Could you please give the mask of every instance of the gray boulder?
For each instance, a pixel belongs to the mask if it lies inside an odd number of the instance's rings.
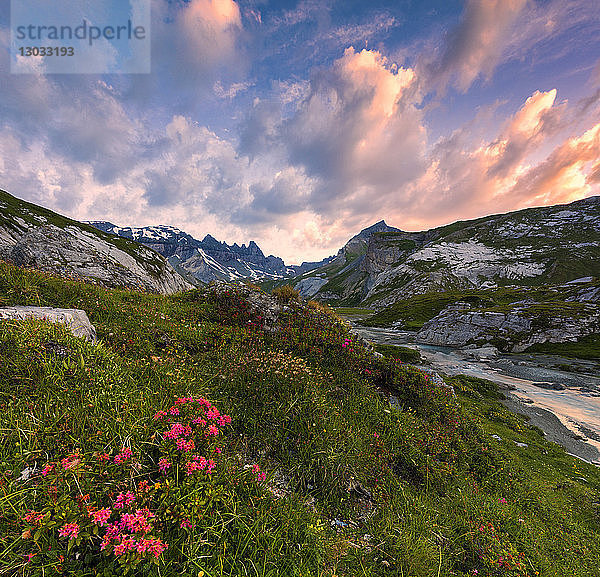
[[[478,351],[480,356],[493,357],[495,352],[488,346],[490,342],[503,343],[502,350],[513,352],[522,352],[534,344],[547,343],[574,342],[583,337],[600,332],[600,312],[597,307],[591,306],[579,312],[575,318],[567,317],[557,309],[556,314],[540,317],[537,313],[518,308],[505,312],[478,310],[462,310],[449,306],[424,325],[417,335],[418,342],[441,346],[464,347],[470,344],[485,345],[481,348],[467,351],[472,354]]]
[[[74,336],[84,338],[91,342],[96,342],[96,332],[95,328],[91,323],[85,311],[77,309],[62,309],[46,307],[23,306],[0,307],[0,319],[7,320],[22,320],[34,318],[53,323],[62,323],[69,329]]]
[[[18,266],[33,267],[56,274],[74,276],[78,278],[90,278],[105,286],[139,288],[152,292],[170,294],[192,288],[160,255],[141,245],[131,245],[129,254],[97,235],[74,225],[62,228],[52,225],[45,225],[29,229],[12,248],[8,258]]]

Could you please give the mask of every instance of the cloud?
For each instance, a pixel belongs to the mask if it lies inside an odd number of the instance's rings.
[[[434,83],[443,90],[450,82],[464,93],[480,75],[489,78],[501,59],[512,27],[527,4],[527,0],[469,0],[466,5],[461,23],[449,36],[440,58],[430,68],[430,77],[435,78]]]
[[[545,205],[571,201],[600,192],[600,184],[598,176],[600,149],[600,122],[579,136],[571,137],[553,151],[546,160],[528,170],[519,177],[515,185],[509,192],[508,196],[512,202],[525,202],[529,205]]]
[[[299,106],[297,113],[282,126],[281,139],[287,148],[291,164],[303,166],[309,176],[321,179],[324,184],[313,194],[312,205],[317,210],[331,210],[332,204],[343,205],[361,204],[376,191],[380,202],[421,171],[425,150],[425,131],[421,112],[414,106],[415,72],[408,68],[398,68],[378,52],[365,50],[358,52],[349,47],[329,70],[322,71],[313,77],[309,94]]]
[[[505,176],[529,154],[557,132],[562,127],[561,118],[565,111],[566,103],[554,107],[557,91],[554,89],[547,92],[536,91],[507,123],[506,127],[498,139],[487,147],[486,153],[490,161],[487,172],[489,176]]]
[[[437,47],[430,41],[428,50],[420,53],[418,68],[428,90],[435,90],[442,95],[450,85],[464,93],[480,78],[490,81],[497,67],[512,61],[521,61],[521,69],[559,61],[570,54],[587,52],[597,36],[600,14],[594,4],[583,0],[566,1],[552,0],[542,2],[531,0],[468,0],[459,23]]]
[[[190,2],[180,5],[175,14],[175,20],[182,42],[183,51],[178,56],[191,63],[201,63],[218,61],[232,54],[235,50],[236,36],[242,26],[239,6],[232,0],[191,0]]]
[[[427,228],[460,219],[474,218],[493,212],[504,212],[530,206],[569,202],[598,192],[597,167],[600,154],[600,123],[576,136],[568,137],[554,147],[542,161],[531,161],[532,156],[539,155],[561,132],[571,120],[565,102],[556,103],[557,92],[553,89],[547,92],[535,92],[502,126],[497,136],[478,146],[472,142],[469,124],[439,140],[431,150],[427,170],[421,177],[407,184],[398,194],[398,202],[401,208],[392,215],[412,229]]]
[[[245,82],[233,83],[226,89],[220,81],[216,81],[212,88],[214,92],[219,98],[224,99],[231,100],[236,97],[238,93],[244,92],[250,88],[254,84],[251,82]]]

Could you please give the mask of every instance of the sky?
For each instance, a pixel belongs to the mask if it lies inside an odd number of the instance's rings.
[[[10,5],[2,0],[0,14],[0,189],[78,220],[107,220],[120,226],[173,225],[200,239],[209,234],[228,243],[256,241],[263,250],[293,264],[331,256],[355,233],[381,219],[403,230],[422,230],[453,222],[527,207],[566,203],[600,193],[600,11],[596,0],[369,0],[147,0],[151,5],[151,72],[147,74],[49,74],[34,60],[30,74],[10,73]]]

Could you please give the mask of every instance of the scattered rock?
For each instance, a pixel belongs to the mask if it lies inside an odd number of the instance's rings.
[[[304,279],[303,279],[295,285],[294,289],[295,288],[303,298],[309,298],[315,295],[319,291],[321,287],[327,284],[328,280],[323,278],[309,277]]]
[[[64,360],[68,358],[72,358],[74,351],[70,348],[53,341],[49,341],[43,345],[44,350],[52,357],[57,357]]]
[[[559,391],[565,390],[566,387],[563,385],[558,383],[544,382],[533,382],[532,385],[541,388],[548,390],[552,390]]]
[[[25,482],[29,480],[32,476],[34,476],[37,470],[37,465],[34,463],[35,464],[31,467],[27,467],[23,470],[21,471],[20,475],[16,480],[18,481]]]
[[[0,308],[0,319],[9,320],[22,320],[34,318],[46,321],[52,323],[62,323],[71,331],[74,336],[84,338],[91,342],[96,342],[96,330],[89,320],[85,311],[77,309],[61,309],[46,307],[22,306],[14,306]]]
[[[351,476],[346,491],[355,493],[359,498],[371,501],[373,497],[371,493],[366,489],[357,481]]]

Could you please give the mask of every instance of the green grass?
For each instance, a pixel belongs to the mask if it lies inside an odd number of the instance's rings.
[[[589,335],[575,342],[557,343],[547,343],[534,345],[528,348],[525,352],[534,353],[541,353],[557,355],[569,358],[575,358],[595,360],[600,358],[600,335]]]
[[[342,315],[369,315],[373,313],[372,309],[356,307],[332,307],[335,313]]]
[[[399,301],[362,321],[365,326],[388,326],[397,321],[402,321],[405,329],[418,330],[446,307],[457,302],[466,302],[477,309],[508,313],[515,305],[526,310],[529,315],[538,319],[541,324],[550,316],[561,316],[573,318],[588,312],[593,305],[576,302],[565,302],[565,298],[569,297],[581,289],[582,285],[574,285],[564,288],[558,288],[550,286],[532,287],[504,287],[482,290],[453,290],[442,292],[430,292]],[[514,304],[524,300],[536,301],[528,305]],[[594,281],[585,286],[597,287],[598,281]]]
[[[421,360],[421,356],[418,350],[407,347],[393,345],[377,344],[374,347],[376,351],[390,358],[398,359],[403,362],[407,363],[418,364]]]
[[[493,384],[460,376],[452,380],[458,397],[434,386],[417,369],[370,355],[337,319],[319,308],[292,303],[274,332],[266,331],[246,300],[232,288],[228,294],[199,289],[170,297],[98,287],[19,269],[0,262],[0,305],[19,304],[82,308],[97,328],[99,343],[94,345],[71,336],[62,327],[38,322],[0,322],[0,575],[124,575],[235,576],[519,576],[600,575],[600,471],[573,458],[501,406]],[[115,555],[115,543],[100,551],[106,528],[91,522],[95,509],[111,508],[111,524],[123,520],[114,503],[129,490],[134,500],[128,511],[149,509],[152,531],[146,534],[169,545],[156,559],[139,554]],[[175,404],[178,397],[204,398],[232,418],[215,437],[205,437],[201,425],[191,431],[199,453],[215,459],[215,472],[186,475],[186,458],[165,435],[169,421],[189,422],[192,403]],[[75,522],[81,527],[77,539],[59,536],[60,528]],[[114,462],[127,446],[133,455],[122,464]],[[180,415],[153,416],[172,407],[181,409]],[[36,469],[29,481],[18,480],[26,469]],[[164,457],[172,466],[163,473],[157,468]],[[399,408],[390,406],[386,394],[397,396]],[[55,467],[44,477],[39,471],[50,463]],[[518,448],[512,440],[528,443],[529,449]]]

